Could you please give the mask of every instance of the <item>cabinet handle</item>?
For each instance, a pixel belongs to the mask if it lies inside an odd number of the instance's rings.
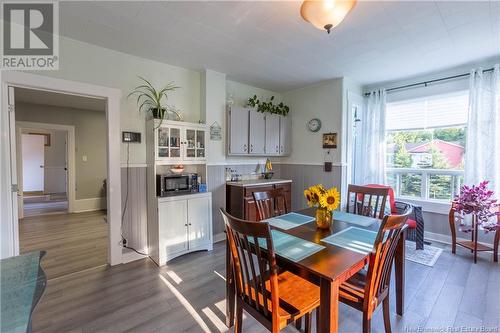
[[[279,146],[277,144],[276,148],[276,152],[279,152]]]
[[[189,227],[190,226],[193,224],[189,223]]]
[[[186,228],[188,225],[189,224],[185,224]]]
[[[243,148],[245,149],[243,149],[245,153],[246,151],[247,153],[247,144],[244,144]]]
[[[250,145],[250,152],[253,152],[253,145]]]

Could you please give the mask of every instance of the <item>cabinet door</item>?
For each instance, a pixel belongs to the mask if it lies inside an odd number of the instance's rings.
[[[291,151],[292,139],[291,134],[292,136],[292,131],[291,116],[280,116],[280,155],[290,155]]]
[[[229,112],[229,121],[230,125],[229,138],[229,148],[228,150],[229,154],[248,154],[248,133],[249,113],[249,109],[239,108],[231,108]]]
[[[187,227],[187,200],[175,200],[177,201],[160,202],[158,205],[159,231],[159,235],[160,253],[165,250],[168,253],[176,253],[188,250]]]
[[[265,114],[261,113],[251,109],[249,117],[249,154],[264,155],[265,151]]]
[[[193,198],[188,200],[188,230],[189,248],[191,249],[204,244],[211,241],[211,230],[210,226],[211,222],[211,197],[201,197],[199,198]]]
[[[280,119],[278,115],[268,114],[265,118],[265,151],[266,155],[279,155],[280,135]]]

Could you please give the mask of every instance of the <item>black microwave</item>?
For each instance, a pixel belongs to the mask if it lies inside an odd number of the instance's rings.
[[[197,174],[157,174],[156,177],[156,186],[157,196],[161,197],[173,195],[183,194],[197,191],[197,181],[198,177]]]

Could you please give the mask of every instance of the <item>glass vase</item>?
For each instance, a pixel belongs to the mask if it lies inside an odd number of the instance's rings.
[[[316,222],[317,228],[322,229],[330,229],[332,225],[332,212],[328,210],[325,208],[318,208],[316,211]]]

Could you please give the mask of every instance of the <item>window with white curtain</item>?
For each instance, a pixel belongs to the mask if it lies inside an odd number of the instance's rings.
[[[387,165],[386,174],[388,182],[396,190],[396,196],[417,199],[444,201],[449,201],[458,191],[463,181],[463,173],[465,153],[466,131],[468,112],[468,90],[460,90],[455,92],[386,103],[386,136],[387,148],[386,159]]]

